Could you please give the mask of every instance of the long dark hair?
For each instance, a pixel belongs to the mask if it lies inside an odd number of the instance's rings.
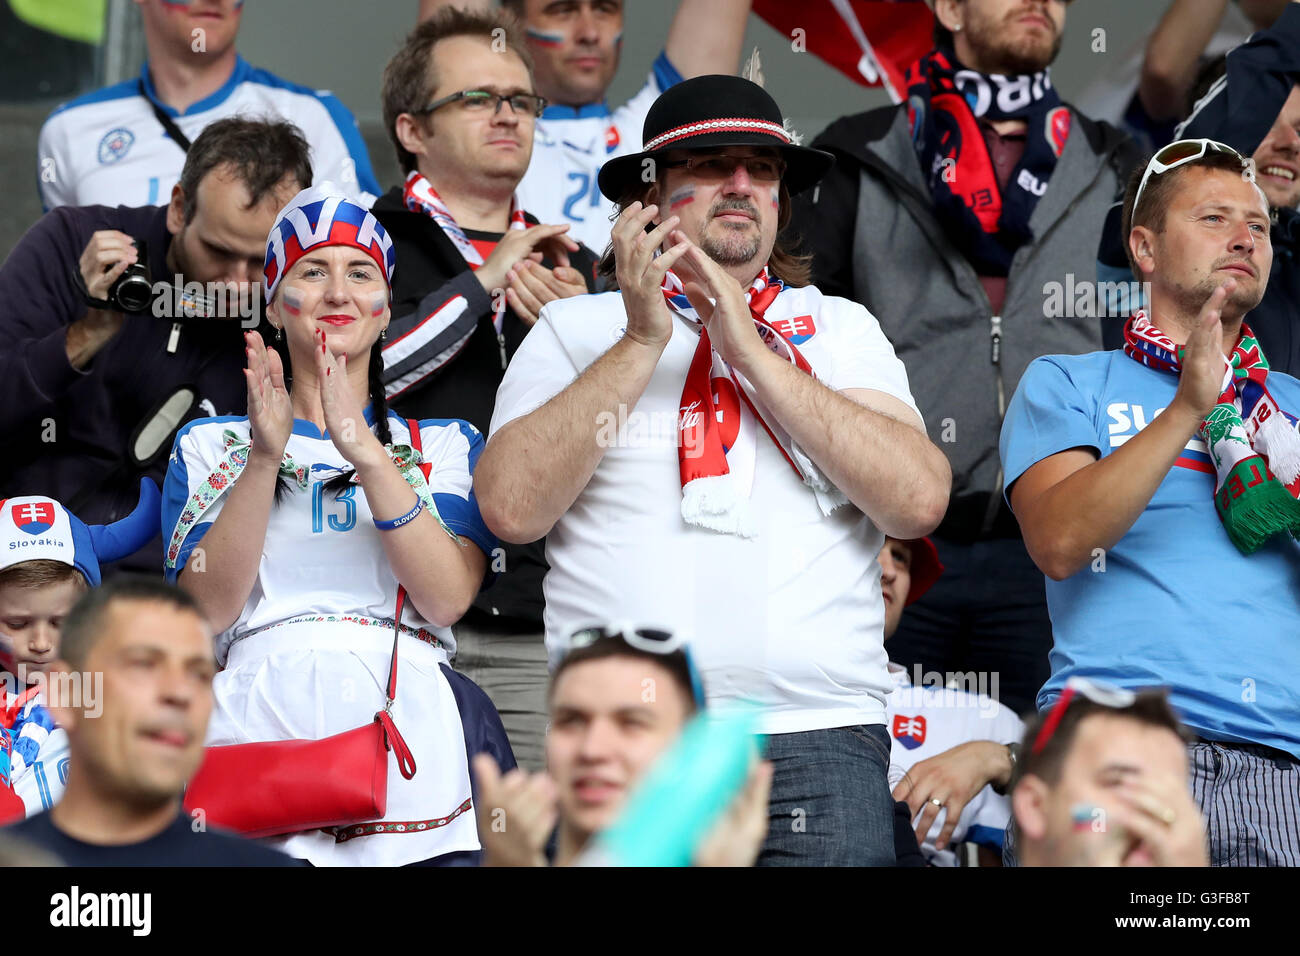
[[[381,444],[387,446],[392,442],[388,406],[383,381],[382,339],[377,339],[370,350],[368,370],[369,394],[374,422],[373,429]],[[332,492],[336,496],[351,486],[353,473],[349,470],[332,478],[323,485],[323,490]],[[274,498],[277,504],[292,490],[289,480],[283,475],[278,475]],[[276,342],[277,349],[281,354],[284,367],[290,370],[288,387],[292,387],[291,369],[286,341]]]

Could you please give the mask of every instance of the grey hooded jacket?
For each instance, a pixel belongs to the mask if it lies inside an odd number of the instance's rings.
[[[1112,126],[1087,119],[1071,108],[1071,131],[1049,183],[1029,222],[1035,239],[1014,253],[1002,315],[995,316],[978,276],[937,221],[911,138],[905,105],[840,118],[812,144],[836,155],[836,164],[817,188],[796,198],[792,231],[813,255],[813,281],[825,294],[845,296],[864,305],[878,320],[908,372],[912,394],[924,416],[931,439],[947,453],[954,475],[949,510],[939,534],[964,540],[1019,534],[1017,525],[1002,503],[998,443],[1004,409],[1030,360],[1048,353],[1085,353],[1102,347],[1096,304],[1086,293],[1095,285],[1097,244],[1106,215],[1140,157],[1130,138]]]

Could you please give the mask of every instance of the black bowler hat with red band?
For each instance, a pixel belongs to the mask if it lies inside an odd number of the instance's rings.
[[[602,166],[597,179],[601,193],[617,203],[630,185],[643,181],[643,163],[672,149],[709,150],[732,146],[775,147],[787,166],[783,181],[791,195],[815,185],[835,162],[831,153],[796,145],[773,98],[760,86],[739,76],[705,75],[683,81],[662,94],[649,109],[643,128],[643,152],[610,160]]]

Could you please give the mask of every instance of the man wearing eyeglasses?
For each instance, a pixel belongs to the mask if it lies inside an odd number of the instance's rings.
[[[647,112],[657,97],[683,79],[710,73],[735,73],[752,0],[678,0],[665,43],[641,89],[625,104],[611,109],[605,99],[620,64],[625,18],[625,0],[501,0],[501,6],[520,20],[534,64],[538,91],[548,103],[538,122],[532,161],[518,191],[523,204],[546,222],[571,223],[570,236],[600,253],[609,243],[613,206],[598,188],[597,175],[603,162],[639,151],[639,133]],[[448,4],[462,6],[472,2],[485,9],[493,0],[420,0],[421,20]],[[668,6],[660,0],[636,0],[657,13]]]
[[[1045,575],[1054,631],[1053,670],[1038,698],[1039,709],[1049,708],[1076,674],[1096,674],[1128,690],[1167,685],[1172,704],[1198,739],[1189,749],[1193,792],[1208,820],[1213,865],[1300,865],[1300,592],[1300,500],[1300,438],[1295,425],[1300,406],[1300,380],[1269,369],[1266,352],[1254,336],[1247,316],[1262,298],[1273,259],[1269,236],[1269,206],[1245,158],[1224,144],[1202,139],[1178,141],[1160,150],[1128,186],[1124,216],[1131,267],[1150,287],[1150,306],[1128,319],[1121,350],[1039,358],[1029,366],[1010,405],[1000,444],[1008,499],[1018,519],[1030,554]]]
[[[463,419],[486,433],[497,387],[506,367],[545,302],[586,293],[594,286],[595,256],[568,237],[569,226],[541,224],[520,205],[516,190],[529,162],[535,123],[544,103],[534,91],[528,52],[510,20],[499,13],[473,13],[450,9],[415,28],[384,71],[384,120],[407,179],[376,201],[372,210],[394,241],[397,263],[391,322],[383,352],[383,378],[391,405],[405,417]],[[527,767],[540,768],[545,720],[545,656],[541,638],[543,547],[537,542],[497,552],[490,564],[497,578],[457,627],[457,667],[482,685],[497,706],[518,759]]]
[[[486,520],[504,540],[523,541],[548,533],[545,619],[548,644],[555,653],[569,629],[609,611],[691,633],[711,705],[747,699],[765,707],[762,728],[774,769],[768,836],[760,864],[893,865],[895,860],[884,701],[891,687],[882,638],[884,615],[877,558],[885,532],[910,540],[933,529],[946,504],[949,475],[944,455],[928,441],[894,351],[867,310],[807,285],[807,265],[777,235],[789,218],[789,195],[814,186],[832,162],[827,154],[796,145],[773,98],[759,86],[735,76],[704,76],[685,81],[659,98],[643,125],[644,152],[605,163],[599,185],[620,211],[602,271],[616,280],[620,292],[549,303],[507,373],[497,397],[491,437],[475,471],[476,495]]]

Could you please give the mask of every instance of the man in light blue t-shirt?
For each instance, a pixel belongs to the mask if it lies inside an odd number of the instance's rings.
[[[1300,381],[1268,368],[1243,318],[1263,295],[1272,260],[1267,202],[1235,152],[1205,141],[1181,141],[1163,149],[1127,190],[1124,223],[1133,272],[1150,284],[1150,311],[1128,320],[1123,350],[1076,356],[1045,356],[1031,363],[1012,400],[1000,438],[1006,493],[1023,531],[1029,553],[1045,574],[1054,634],[1050,678],[1037,697],[1040,710],[1052,705],[1068,678],[1081,674],[1132,689],[1165,685],[1182,719],[1200,739],[1189,748],[1193,793],[1207,818],[1213,865],[1300,865],[1300,546],[1290,533],[1300,529],[1300,440],[1294,415],[1300,412]],[[1132,766],[1119,775],[1139,779],[1145,770]]]

